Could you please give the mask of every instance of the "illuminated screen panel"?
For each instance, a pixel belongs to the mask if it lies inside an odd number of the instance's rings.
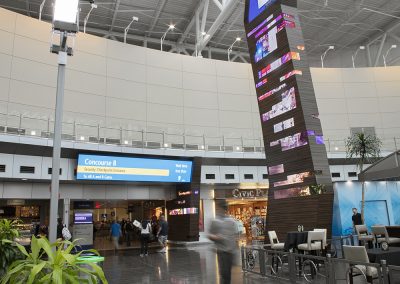
[[[266,9],[266,7],[276,1],[277,0],[250,0],[248,14],[248,22],[250,22],[252,21]]]
[[[186,183],[191,182],[192,166],[192,161],[167,160],[159,159],[134,158],[128,157],[104,156],[80,154],[78,158],[77,175],[78,180],[118,181],[131,181],[154,182],[163,182]]]
[[[296,108],[296,101],[295,90],[296,89],[292,88],[291,89],[287,91],[282,94],[282,101],[279,103],[272,106],[272,110],[268,111],[268,112],[263,114],[262,117],[262,121],[264,122],[281,115],[292,110]]]
[[[298,196],[304,188],[317,183],[323,175],[323,182],[331,183],[328,163],[325,150],[321,125],[318,116],[317,106],[310,73],[309,67],[306,61],[307,56],[299,19],[296,0],[261,1],[259,6],[258,1],[246,0],[245,27],[252,66],[262,126],[264,142],[270,185],[270,196],[273,200],[275,188],[282,193],[275,196],[281,198]],[[292,188],[284,194],[285,188]],[[310,115],[317,119],[309,119]],[[318,170],[314,166],[318,164]]]
[[[306,196],[310,195],[309,187],[298,187],[294,188],[284,189],[274,191],[274,199],[283,199],[297,197],[302,196]]]
[[[290,118],[290,119],[280,122],[274,125],[274,133],[277,133],[290,128],[294,126],[294,118]]]

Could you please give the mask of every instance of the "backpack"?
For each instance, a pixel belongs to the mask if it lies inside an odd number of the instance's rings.
[[[62,228],[62,233],[63,239],[68,241],[72,238],[71,234],[69,230],[65,225],[63,229]]]

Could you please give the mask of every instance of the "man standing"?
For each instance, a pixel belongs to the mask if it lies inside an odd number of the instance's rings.
[[[114,254],[119,248],[119,239],[121,236],[122,235],[121,226],[119,223],[114,220],[113,221],[110,229],[110,233],[111,237],[114,247]]]
[[[356,225],[361,225],[363,224],[362,219],[362,217],[360,213],[359,214],[357,208],[352,208],[353,213],[352,218],[353,226],[354,230]]]
[[[233,263],[234,256],[237,249],[237,242],[238,230],[234,219],[227,215],[227,207],[226,203],[220,204],[221,212],[215,221],[213,221],[211,225],[209,239],[213,241],[217,248],[217,252],[219,269],[221,284],[231,284],[231,270]]]
[[[166,252],[166,244],[168,232],[168,224],[166,221],[164,216],[162,214],[160,217],[159,228],[157,233],[158,241],[162,246],[162,249],[157,252],[164,253]]]

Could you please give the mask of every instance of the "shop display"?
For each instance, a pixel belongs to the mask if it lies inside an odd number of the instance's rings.
[[[264,227],[267,214],[267,207],[265,201],[261,202],[250,202],[250,201],[243,204],[236,204],[228,206],[228,212],[232,217],[241,222],[242,222],[247,239],[263,239],[265,234],[264,231]]]

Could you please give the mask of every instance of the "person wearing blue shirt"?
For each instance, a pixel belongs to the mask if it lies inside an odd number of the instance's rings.
[[[121,225],[117,222],[114,220],[112,223],[110,230],[110,235],[114,246],[114,250],[115,254],[116,252],[119,248],[119,239],[122,234],[121,227]]]

